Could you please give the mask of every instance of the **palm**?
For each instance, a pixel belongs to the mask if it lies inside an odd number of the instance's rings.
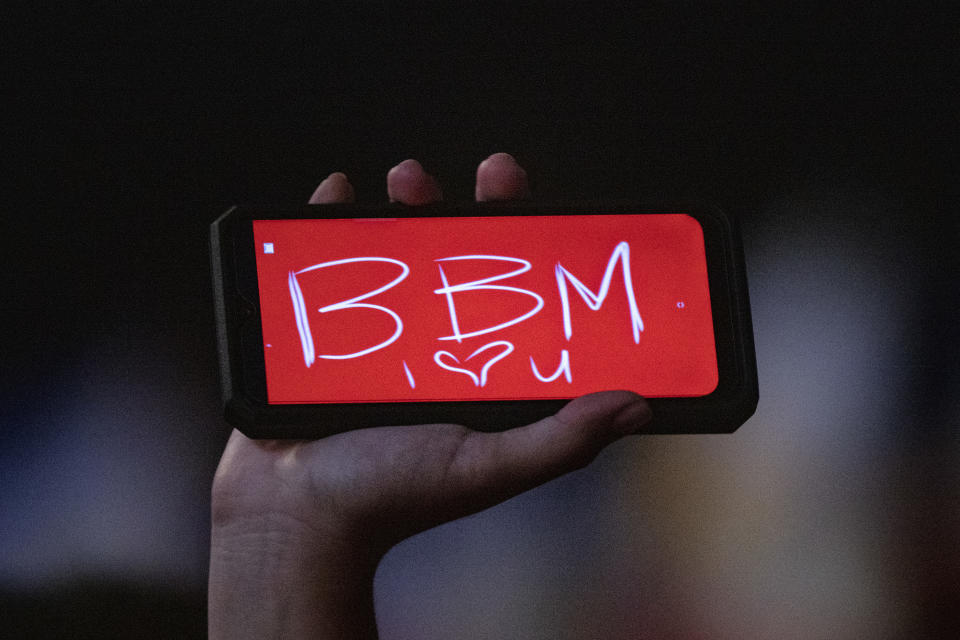
[[[443,424],[374,428],[342,433],[317,441],[253,441],[235,431],[225,451],[214,486],[214,517],[224,521],[240,515],[270,527],[277,519],[327,531],[332,527],[341,535],[359,536],[381,552],[397,541],[416,532],[484,508],[587,462],[609,441],[636,428],[649,417],[647,405],[629,392],[605,392],[576,399],[556,415],[529,426],[498,433],[477,433],[459,425]],[[526,175],[510,156],[497,153],[478,167],[477,200],[519,198],[527,195]],[[406,161],[387,174],[390,198],[410,204],[421,204],[441,198],[438,184],[414,161]],[[343,174],[333,174],[319,186],[310,203],[352,201],[354,192]]]
[[[484,508],[589,462],[608,442],[637,430],[651,418],[648,405],[633,392],[607,391],[576,398],[555,415],[533,424],[496,433],[480,433],[452,424],[382,427],[346,432],[315,441],[250,440],[235,430],[226,448],[214,480],[209,609],[210,637],[333,637],[376,638],[372,578],[379,559],[391,545],[416,532]],[[525,174],[509,155],[496,153],[478,167],[476,199],[518,199],[528,193]],[[442,198],[437,183],[414,161],[403,162],[388,173],[389,198],[409,204],[424,204]],[[333,174],[317,188],[311,203],[353,201],[353,189],[343,174]]]
[[[243,494],[227,489],[220,494],[247,513],[265,513],[315,526],[335,521],[343,528],[371,536],[371,529],[395,531],[390,540],[379,541],[387,545],[411,534],[462,514],[450,513],[458,501],[448,496],[464,494],[463,489],[452,482],[459,470],[469,466],[463,443],[470,437],[470,431],[458,425],[420,425],[409,427],[384,427],[341,433],[318,441],[251,441],[235,431],[228,445],[217,479],[214,491],[229,487],[243,487]]]

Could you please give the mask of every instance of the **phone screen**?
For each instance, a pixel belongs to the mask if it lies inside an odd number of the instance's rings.
[[[710,394],[718,385],[718,368],[703,231],[697,219],[681,213],[655,214],[253,220],[253,226],[268,404],[289,404],[434,401],[566,399],[599,390],[628,389],[649,397],[698,397]]]

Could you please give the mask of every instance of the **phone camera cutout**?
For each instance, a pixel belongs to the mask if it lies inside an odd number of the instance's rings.
[[[685,304],[683,301],[679,301],[676,303],[676,307],[679,309],[683,309],[685,308]]]

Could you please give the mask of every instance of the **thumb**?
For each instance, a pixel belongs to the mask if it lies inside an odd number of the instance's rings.
[[[464,497],[471,496],[476,510],[495,504],[573,470],[581,468],[590,463],[604,447],[625,435],[637,432],[653,418],[649,405],[642,397],[627,391],[606,391],[582,396],[570,402],[556,414],[530,425],[496,433],[474,433],[464,440],[446,478],[452,485],[460,488]]]

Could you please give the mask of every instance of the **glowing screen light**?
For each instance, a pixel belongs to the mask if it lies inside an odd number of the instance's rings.
[[[650,397],[695,397],[710,394],[717,386],[718,374],[702,227],[694,218],[683,214],[357,219],[257,220],[253,224],[255,245],[273,249],[256,253],[268,398],[270,404],[569,398],[604,389],[629,389]]]

